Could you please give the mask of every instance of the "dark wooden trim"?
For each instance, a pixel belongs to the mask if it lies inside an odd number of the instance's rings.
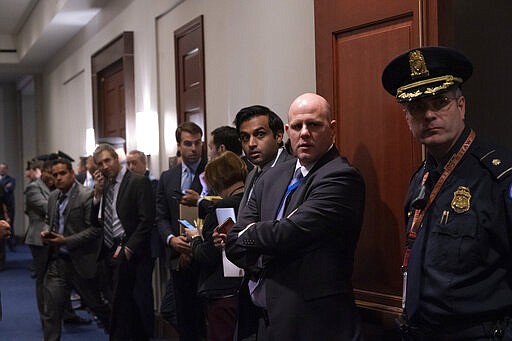
[[[356,304],[360,307],[399,315],[402,311],[401,304],[401,297],[394,295],[379,293],[374,291],[370,291],[358,289],[354,289],[354,295],[356,300]]]
[[[126,120],[125,124],[126,130],[126,148],[129,149],[135,148],[136,144],[135,126],[136,122],[135,113],[135,97],[134,66],[134,32],[128,31],[123,33],[107,44],[91,56],[91,72],[92,84],[93,106],[93,122],[96,138],[102,137],[102,128],[99,124],[99,109],[101,104],[98,96],[101,85],[101,77],[110,74],[114,70],[123,69],[125,93],[125,106]]]
[[[204,49],[204,34],[203,15],[201,15],[174,31],[174,42],[175,64],[175,73],[176,95],[176,102],[178,125],[186,120],[185,113],[181,109],[180,80],[180,61],[178,45],[178,40],[191,32],[199,28],[201,33],[200,57],[202,61],[202,75],[203,81],[202,88],[203,94],[206,94],[205,87],[205,67],[204,62],[205,58]],[[206,112],[206,102],[204,97],[203,102],[204,113],[203,114],[204,130],[203,134],[206,134],[207,129]]]

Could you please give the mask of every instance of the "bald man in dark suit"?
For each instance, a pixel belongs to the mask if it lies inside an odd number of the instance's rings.
[[[258,179],[246,208],[240,212],[236,225],[228,236],[226,248],[228,258],[241,267],[249,269],[256,267],[261,269],[258,278],[253,278],[249,285],[253,302],[262,309],[263,315],[257,335],[257,340],[358,340],[362,336],[353,296],[351,280],[355,247],[360,233],[364,203],[364,183],[360,174],[340,155],[333,144],[335,132],[335,122],[332,118],[329,104],[321,97],[315,94],[305,94],[298,97],[291,105],[286,130],[290,138],[293,150],[298,159],[285,162],[270,169]]]

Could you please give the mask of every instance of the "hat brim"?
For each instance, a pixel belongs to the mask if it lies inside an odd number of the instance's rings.
[[[452,75],[446,75],[438,77],[426,79],[409,84],[408,84],[397,89],[396,97],[398,102],[407,102],[429,96],[434,96],[440,93],[448,91],[451,87],[455,85],[462,84],[463,82],[462,78],[456,77]]]

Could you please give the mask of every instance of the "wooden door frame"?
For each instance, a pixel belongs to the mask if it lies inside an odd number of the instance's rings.
[[[101,113],[100,93],[101,85],[101,77],[103,73],[107,72],[118,65],[122,69],[124,81],[125,114],[126,142],[126,147],[128,150],[136,147],[136,139],[135,128],[136,130],[135,97],[134,68],[134,35],[132,31],[126,31],[107,44],[91,56],[91,71],[93,104],[93,124],[95,131],[95,138],[102,137],[102,129],[99,117]]]
[[[203,121],[204,127],[202,127],[204,136],[208,135],[207,134],[206,105],[205,71],[204,40],[204,32],[203,15],[201,15],[174,31],[174,42],[175,64],[176,99],[177,117],[177,123],[179,124],[186,121],[185,111],[184,113],[181,108],[182,104],[182,100],[180,90],[183,86],[180,82],[181,71],[181,64],[178,45],[180,39],[195,30],[199,29],[201,33],[201,44],[199,53],[200,55],[202,67],[202,88],[203,96],[202,100],[203,112]]]
[[[339,4],[338,0],[315,0],[315,28],[316,76],[317,92],[328,100],[336,117],[338,116],[337,112],[340,110],[336,92],[335,76],[337,72],[335,62],[335,36],[344,32],[339,32],[340,26],[351,28],[346,32],[363,29],[368,26],[375,26],[392,21],[397,21],[412,16],[418,31],[418,42],[420,46],[431,45],[436,45],[438,41],[438,0],[418,0],[418,11],[414,13],[404,5],[403,11],[399,14],[389,12],[385,7],[379,5],[379,1],[370,1],[374,3],[367,6],[374,9],[358,14],[365,17],[364,24],[357,26],[358,21],[348,22],[332,27],[330,22],[322,20],[316,16],[326,16]],[[355,296],[359,306],[373,310],[395,314],[401,311],[400,304],[401,298],[397,295],[371,291],[354,288]],[[381,20],[378,15],[375,15],[376,8],[381,8],[385,14]],[[341,140],[340,136],[336,136],[337,144]],[[325,68],[331,70],[331,72],[325,72]],[[397,267],[397,277],[400,271]]]

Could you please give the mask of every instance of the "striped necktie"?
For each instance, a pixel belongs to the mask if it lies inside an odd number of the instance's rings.
[[[114,198],[114,194],[116,181],[113,180],[107,190],[105,194],[104,217],[104,241],[106,245],[110,248],[112,248],[114,244],[114,239],[121,236],[122,232],[122,228],[121,223],[119,219],[114,219],[114,211],[115,207]]]

